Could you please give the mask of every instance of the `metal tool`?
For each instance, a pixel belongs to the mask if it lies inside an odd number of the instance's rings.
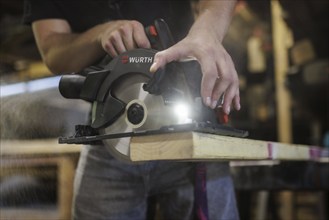
[[[172,62],[153,74],[149,70],[157,51],[165,49],[174,44],[169,28],[163,20],[156,20],[154,25],[146,28],[146,32],[154,49],[137,49],[126,52],[112,59],[106,58],[97,65],[89,67],[78,74],[70,75],[65,75],[61,78],[59,89],[62,95],[67,98],[83,99],[92,103],[92,116],[90,125],[76,125],[76,134],[71,137],[59,137],[59,143],[80,144],[103,144],[117,157],[124,160],[129,160],[129,147],[130,137],[155,134],[194,131],[241,137],[247,136],[248,132],[236,129],[219,124],[216,116],[216,112],[203,104],[200,93],[200,88],[202,75],[199,63],[195,59],[183,62]]]

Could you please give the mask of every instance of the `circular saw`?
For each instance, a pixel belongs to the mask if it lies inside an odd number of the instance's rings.
[[[66,98],[81,99],[92,102],[92,111],[90,125],[76,125],[75,135],[71,137],[59,137],[59,143],[78,144],[102,144],[116,157],[123,160],[130,160],[129,152],[130,138],[134,136],[149,135],[165,133],[173,133],[187,131],[195,131],[242,137],[246,136],[247,132],[222,125],[218,123],[215,111],[203,105],[200,93],[200,88],[202,76],[200,65],[195,59],[183,62],[171,62],[153,74],[149,71],[155,55],[158,50],[154,49],[144,49],[140,48],[123,53],[113,59],[106,58],[97,65],[86,68],[78,74],[63,75],[59,84],[60,93]],[[169,48],[173,43],[169,30],[164,21],[160,20],[146,30],[153,48],[162,49]]]

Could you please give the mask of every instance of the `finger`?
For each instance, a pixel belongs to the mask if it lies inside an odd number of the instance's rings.
[[[226,53],[224,53],[221,57],[224,59],[219,59],[217,63],[217,67],[219,76],[221,77],[221,80],[218,87],[217,86],[218,91],[213,95],[215,96],[219,95],[219,96],[225,92],[224,102],[223,105],[223,109],[226,114],[229,114],[231,109],[230,108],[231,104],[239,89],[239,83],[237,74],[233,61],[230,56]]]
[[[229,115],[231,110],[231,105],[232,101],[236,94],[236,88],[234,84],[231,84],[225,92],[224,102],[223,105],[223,109],[226,114]]]
[[[235,96],[233,100],[234,106],[234,107],[238,112],[241,108],[240,101],[240,93],[238,88]]]
[[[210,59],[202,59],[200,62],[201,68],[203,75],[201,85],[201,95],[203,99],[205,105],[212,107],[213,105],[217,105],[217,100],[212,100],[212,96],[214,88],[215,88],[216,80],[218,76],[217,73],[217,69],[215,64],[213,61],[212,63]]]
[[[210,107],[215,108],[218,104],[218,100],[219,100],[221,96],[225,94],[225,92],[229,86],[229,82],[226,79],[222,78],[217,78],[212,94],[212,106]],[[224,97],[223,97],[224,99],[226,98]]]
[[[119,32],[117,31],[115,31],[111,34],[110,39],[110,40],[117,53],[120,54],[126,52],[126,48],[122,40],[122,38]]]
[[[216,86],[213,93],[213,100],[218,100],[222,94],[226,94],[224,96],[223,108],[225,113],[228,114],[230,113],[230,106],[234,97],[236,96],[236,93],[238,89],[239,84],[234,71],[233,72],[224,74],[220,74],[221,76],[216,84]]]
[[[132,21],[131,23],[133,27],[133,34],[132,34],[134,41],[137,46],[137,47],[142,48],[151,48],[151,45],[146,35],[144,28],[142,24],[136,21]]]
[[[231,75],[227,74],[224,74],[229,70],[227,67],[224,71],[224,67],[225,69],[226,65],[223,65],[222,60],[223,59],[219,59],[216,63],[218,77],[216,81],[215,87],[212,94],[213,106],[211,107],[215,108],[215,102],[219,100],[222,95],[223,97],[223,98],[222,102],[224,101],[224,98],[225,92],[229,86],[231,82],[230,83],[229,76]],[[217,55],[217,57],[221,57],[221,55]],[[225,70],[226,72],[224,72]],[[220,103],[222,104],[224,103]]]
[[[186,54],[188,54],[188,48],[183,46],[181,46],[183,45],[179,43],[167,49],[157,53],[156,54],[154,58],[154,61],[151,67],[150,68],[150,72],[156,72],[159,68],[163,68],[166,64],[171,62],[174,61],[181,60],[179,59],[185,58]]]
[[[131,26],[132,25],[122,25],[119,30],[122,37],[122,40],[125,47],[128,51],[133,49],[137,47],[136,46],[133,37],[133,30]]]
[[[117,56],[118,56],[118,54],[114,47],[113,46],[111,42],[109,42],[105,44],[104,47],[105,51],[113,58]]]

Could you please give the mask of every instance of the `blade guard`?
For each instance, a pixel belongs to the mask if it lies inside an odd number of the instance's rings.
[[[153,75],[149,70],[153,62],[154,56],[156,52],[155,50],[145,49],[137,49],[132,51],[124,53],[117,57],[112,61],[104,68],[110,70],[110,74],[104,79],[104,81],[100,87],[95,102],[96,100],[95,120],[93,120],[91,126],[96,129],[108,126],[116,120],[124,111],[126,104],[116,98],[112,96],[111,89],[114,85],[117,80],[130,74],[140,74],[145,76],[151,79]]]
[[[60,91],[63,96],[69,98],[79,98],[94,103],[93,110],[93,120],[91,126],[92,128],[97,129],[105,127],[114,122],[124,111],[126,104],[112,95],[111,90],[117,81],[117,80],[130,74],[140,74],[151,79],[154,75],[149,70],[151,65],[152,65],[156,50],[139,48],[122,54],[113,59],[112,61],[102,66],[102,65],[97,66],[98,70],[92,71],[86,74],[86,76],[76,75],[67,75],[62,77],[59,84]]]

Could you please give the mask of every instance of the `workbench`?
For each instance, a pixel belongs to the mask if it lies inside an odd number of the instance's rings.
[[[1,140],[1,179],[2,179],[11,175],[24,175],[28,174],[40,177],[44,175],[56,175],[57,183],[57,200],[56,204],[37,207],[30,206],[8,207],[1,207],[0,216],[0,220],[13,219],[54,220],[69,220],[71,217],[71,207],[73,191],[73,182],[75,170],[81,146],[73,145],[60,145],[57,143],[57,139],[47,139],[43,140],[11,140],[9,141]],[[53,171],[56,170],[53,174],[48,172]],[[42,167],[42,171],[38,169]]]

